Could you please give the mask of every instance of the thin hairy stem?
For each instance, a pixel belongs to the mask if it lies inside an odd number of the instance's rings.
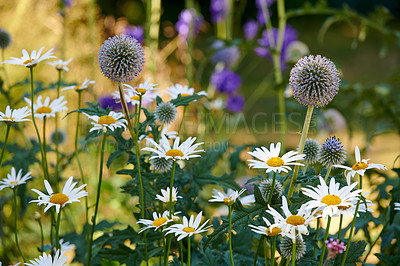
[[[325,252],[326,248],[326,242],[325,242],[327,239],[329,234],[329,230],[331,222],[331,216],[328,216],[327,224],[326,227],[325,232],[322,249],[319,263],[319,266],[322,266],[324,259]]]
[[[0,167],[2,162],[2,161],[6,148],[7,143],[8,141],[9,133],[11,128],[11,124],[8,123],[7,125],[5,139],[3,145],[2,151],[0,157]]]
[[[19,252],[25,263],[26,260],[23,254],[19,244],[17,230],[18,210],[17,212],[17,196],[16,191],[17,187],[15,187],[13,188],[14,200],[14,215],[15,213],[14,220],[14,227],[15,241]]]

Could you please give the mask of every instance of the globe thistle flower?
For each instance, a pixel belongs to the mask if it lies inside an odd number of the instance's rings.
[[[166,159],[162,157],[160,158],[154,158],[154,159],[150,161],[150,163],[153,169],[157,172],[163,173],[168,171],[172,169],[172,161]]]
[[[211,18],[212,22],[215,23],[222,21],[226,16],[229,10],[230,6],[229,0],[212,0],[210,4],[210,8]]]
[[[44,54],[43,55],[41,54],[43,50],[46,47],[41,47],[41,48],[37,53],[35,49],[31,52],[31,56],[24,48],[22,51],[23,56],[20,58],[10,57],[10,60],[3,61],[2,63],[12,64],[17,65],[21,65],[26,67],[29,68],[35,67],[39,62],[52,58],[56,58],[53,54],[53,48],[48,51]]]
[[[280,252],[281,256],[287,260],[291,260],[292,259],[293,245],[293,241],[291,238],[287,237],[283,237],[279,245]],[[299,260],[300,259],[305,255],[306,251],[306,245],[304,241],[298,237],[296,242],[295,259],[295,260]]]
[[[143,27],[137,25],[133,26],[131,25],[127,25],[124,30],[124,34],[130,36],[134,38],[141,44],[143,44],[144,40],[144,31]]]
[[[108,78],[116,82],[127,82],[133,80],[142,71],[145,60],[144,57],[144,52],[142,47],[137,40],[132,37],[125,35],[117,35],[109,38],[104,42],[99,51],[99,63],[102,73]]]
[[[259,184],[259,188],[262,196],[266,203],[267,202],[268,202],[269,197],[271,189],[272,189],[272,184],[273,180],[272,179],[269,179],[265,180]],[[271,204],[273,205],[281,202],[281,200],[283,192],[282,184],[278,181],[276,180],[273,191],[271,200]]]
[[[241,85],[242,84],[242,80],[240,76],[232,71],[228,69],[225,69],[214,72],[210,78],[210,81],[215,87],[218,92],[229,94],[235,93]]]
[[[167,124],[171,123],[176,119],[177,115],[177,110],[174,104],[173,104],[169,102],[163,102],[159,104],[158,104],[154,113],[154,115],[155,119],[163,124]]]
[[[242,112],[245,106],[245,101],[244,97],[238,94],[231,94],[233,95],[229,95],[226,101],[226,109],[229,111],[236,113]]]
[[[59,129],[58,131],[53,131],[50,136],[50,139],[51,143],[56,144],[56,134],[58,134],[58,144],[60,144],[60,145],[65,143],[67,139],[67,135],[65,131]]]
[[[305,156],[303,159],[303,161],[307,164],[315,164],[318,160],[319,153],[321,148],[321,146],[318,141],[317,141],[313,139],[309,138],[305,141],[303,153]]]
[[[256,37],[258,33],[259,25],[256,20],[248,20],[244,25],[243,29],[245,38],[248,40],[252,40]]]
[[[342,144],[339,140],[339,139],[334,136],[326,139],[326,140],[322,145],[321,149],[320,149],[318,161],[324,166],[327,167],[335,165],[339,165],[343,163],[345,161],[346,157],[346,152]]]
[[[11,173],[9,174],[7,174],[7,178],[2,178],[4,179],[0,181],[0,191],[5,188],[8,187],[12,189],[16,188],[15,187],[26,183],[26,181],[32,178],[31,173],[31,172],[26,173],[23,177],[22,174],[22,169],[19,170],[17,174],[16,171],[16,170],[13,166],[11,169]]]
[[[54,256],[54,259],[51,254],[47,255],[44,251],[42,256],[40,256],[34,260],[30,260],[29,263],[25,263],[25,265],[30,266],[68,266],[67,262],[69,258],[69,257],[65,255],[63,250],[57,250]]]
[[[300,104],[317,107],[325,106],[331,101],[338,92],[340,83],[339,73],[334,63],[328,59],[319,55],[315,56],[311,55],[300,59],[292,69],[290,73],[289,85],[293,90],[294,96]]]
[[[0,48],[3,49],[7,48],[10,45],[11,41],[11,35],[3,29],[1,27],[0,30]]]

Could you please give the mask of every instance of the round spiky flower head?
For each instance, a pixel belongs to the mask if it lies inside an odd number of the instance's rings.
[[[262,196],[266,203],[267,202],[268,202],[269,197],[272,186],[273,179],[267,179],[260,183],[259,188]],[[283,191],[282,184],[278,181],[276,181],[274,187],[273,193],[272,194],[271,203],[272,205],[280,203]]]
[[[154,113],[155,119],[160,122],[164,124],[168,124],[173,122],[176,118],[177,114],[177,111],[175,105],[169,102],[163,102],[158,105]]]
[[[327,140],[323,143],[319,153],[319,162],[324,166],[340,165],[341,164],[345,161],[346,157],[346,152],[342,144],[339,140],[339,139],[334,136],[326,139]]]
[[[145,62],[143,49],[139,42],[133,37],[125,35],[117,35],[109,38],[104,42],[99,51],[99,63],[102,73],[108,78],[116,82],[127,82],[133,80],[142,70],[144,62]]]
[[[304,146],[303,154],[305,154],[304,161],[307,164],[314,164],[318,161],[318,157],[320,150],[321,146],[318,141],[317,141],[313,139],[309,138],[307,139],[306,140]]]
[[[10,45],[11,41],[11,35],[3,29],[1,27],[0,30],[0,48],[3,49],[7,48]]]
[[[325,106],[331,101],[338,92],[340,83],[339,73],[334,63],[325,57],[309,55],[300,59],[292,69],[290,75],[289,84],[293,91],[294,96],[300,104],[317,107]]]
[[[293,242],[291,238],[287,237],[283,237],[279,245],[280,251],[281,256],[287,260],[291,260],[292,256],[293,246]],[[297,236],[295,255],[295,260],[298,260],[302,258],[306,252],[306,245],[304,241],[298,237]]]
[[[173,162],[170,160],[164,159],[166,158],[160,157],[162,158],[154,158],[154,159],[150,161],[151,166],[153,167],[156,172],[164,173],[165,172],[169,171],[172,167]]]

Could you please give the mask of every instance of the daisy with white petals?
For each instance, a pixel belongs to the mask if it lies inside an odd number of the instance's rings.
[[[69,69],[67,66],[72,60],[72,58],[68,59],[70,60],[64,61],[62,59],[58,59],[57,61],[46,63],[48,64],[55,67],[58,71],[67,71],[68,73]]]
[[[9,174],[7,174],[7,178],[3,178],[2,182],[1,180],[0,183],[0,191],[5,188],[8,187],[9,187],[12,189],[19,185],[27,183],[26,182],[26,181],[32,178],[31,173],[32,172],[29,172],[23,176],[22,175],[22,169],[19,170],[17,174],[16,171],[16,170],[13,166],[11,169],[11,173]]]
[[[373,163],[369,163],[367,162],[371,159],[361,159],[360,152],[360,151],[357,145],[355,148],[355,157],[356,163],[351,167],[340,165],[333,165],[333,167],[341,168],[345,169],[346,177],[348,185],[350,185],[351,181],[351,177],[352,179],[357,173],[361,176],[363,176],[366,170],[369,169],[378,169],[383,170],[387,169],[384,165],[380,164]]]
[[[173,139],[177,138],[178,134],[178,132],[174,131],[169,131],[171,125],[168,125],[162,129],[161,134],[161,135],[165,135],[168,139]],[[152,134],[153,130],[149,125],[149,131],[147,135],[142,135],[139,137],[139,141],[140,141],[145,138],[146,138],[146,146],[151,146],[151,144],[150,139],[154,141],[155,141],[153,133]]]
[[[400,203],[395,202],[394,205],[395,206],[394,210],[400,210]]]
[[[7,123],[14,123],[19,122],[30,121],[30,119],[25,118],[31,114],[28,106],[23,107],[18,109],[11,109],[10,106],[7,106],[5,112],[6,113],[4,113],[0,111],[0,121],[3,121]]]
[[[150,143],[156,148],[146,147],[141,150],[145,151],[149,151],[154,153],[149,159],[151,160],[157,158],[164,158],[168,160],[186,160],[197,157],[201,157],[202,156],[194,153],[204,152],[204,150],[195,150],[204,143],[200,143],[194,144],[195,140],[196,142],[196,137],[190,137],[185,141],[180,144],[179,145],[180,139],[179,137],[176,138],[172,147],[170,145],[165,135],[162,134],[159,145],[153,140],[149,139]]]
[[[43,256],[38,256],[40,257],[33,260],[32,261],[31,259],[29,263],[25,263],[25,265],[30,266],[67,266],[67,260],[70,258],[64,255],[64,251],[57,250],[56,254],[54,256],[54,260],[50,254],[47,255],[44,251]]]
[[[314,209],[322,211],[322,217],[326,219],[328,216],[332,217],[337,216],[340,212],[340,210],[345,210],[350,207],[355,208],[354,202],[357,204],[359,193],[363,190],[357,190],[351,191],[359,183],[355,182],[352,185],[343,187],[340,190],[340,184],[335,182],[335,178],[331,178],[330,183],[328,187],[323,178],[319,176],[320,181],[320,185],[316,187],[309,186],[309,188],[301,188],[304,194],[313,199],[306,203],[307,209]]]
[[[63,90],[68,90],[73,89],[78,92],[87,89],[90,84],[94,84],[95,82],[96,81],[92,81],[87,78],[85,78],[84,83],[83,81],[82,85],[77,85],[65,87],[61,90],[65,91]]]
[[[153,212],[153,220],[143,219],[138,219],[140,220],[136,223],[145,225],[145,227],[141,228],[139,231],[139,233],[151,228],[154,228],[154,231],[158,230],[161,227],[173,221],[173,220],[168,218],[169,214],[169,211],[165,211],[162,215],[157,213],[158,212]]]
[[[95,121],[90,123],[94,126],[90,129],[90,132],[95,130],[100,131],[98,130],[103,130],[103,132],[107,132],[108,129],[114,131],[114,129],[122,127],[122,128],[126,129],[127,120],[123,118],[124,114],[120,112],[116,112],[112,111],[107,115],[100,116],[94,115],[89,115],[85,113],[84,113],[88,118],[94,120],[92,121]]]
[[[67,102],[68,101],[62,101],[64,100],[64,96],[62,96],[56,99],[50,103],[50,97],[46,97],[46,98],[42,104],[42,96],[38,96],[36,104],[34,102],[33,106],[34,112],[35,117],[37,117],[41,120],[43,120],[43,118],[55,117],[55,114],[60,111],[69,109],[65,106]],[[31,100],[25,97],[25,101],[31,106]]]
[[[292,169],[288,165],[298,165],[303,166],[303,164],[295,161],[304,159],[305,154],[299,154],[295,151],[290,151],[280,157],[279,154],[280,154],[281,144],[279,141],[275,147],[274,143],[270,143],[270,149],[264,148],[266,147],[257,148],[252,152],[247,152],[254,157],[259,160],[254,160],[252,159],[246,161],[250,162],[248,167],[259,169],[266,169],[266,173],[271,172],[276,172],[280,173],[282,171],[286,173]]]
[[[194,94],[195,94],[194,88],[190,88],[186,85],[175,84],[168,88],[166,92],[168,94],[171,96],[171,99],[175,99],[179,96],[177,95],[181,95],[181,97],[190,96]],[[204,91],[202,91],[196,94],[200,95],[204,95],[207,96],[207,93]]]
[[[155,91],[159,88],[153,88],[157,85],[155,84],[149,83],[150,78],[145,81],[145,83],[141,83],[138,87],[133,87],[127,84],[123,84],[123,86],[127,88],[125,90],[124,88],[125,98],[126,101],[129,105],[129,103],[134,106],[140,103],[140,96],[142,101],[142,106],[147,106],[147,105],[152,103],[160,94]],[[120,101],[120,93],[121,92],[117,91],[112,94],[112,95],[114,99],[118,102]]]
[[[162,195],[157,194],[155,198],[165,203],[169,203],[170,201],[170,188],[168,187],[165,189],[167,190],[161,189],[161,193]],[[172,189],[172,202],[174,203],[176,202],[178,198],[182,198],[181,196],[177,196],[178,192],[178,191],[174,186]]]
[[[64,239],[60,239],[59,242],[60,244],[60,248],[62,252],[66,252],[72,250],[73,250],[77,247],[73,244],[72,244],[68,241],[64,241]]]
[[[163,231],[167,231],[166,235],[167,234],[174,233],[176,238],[177,236],[177,241],[179,241],[183,239],[183,238],[190,237],[195,234],[197,234],[208,231],[208,230],[212,225],[205,226],[208,223],[209,219],[200,226],[200,224],[202,217],[202,211],[197,215],[196,219],[192,214],[189,221],[186,217],[183,217],[183,223],[181,224],[175,224],[171,226],[164,229]]]
[[[227,205],[232,205],[241,194],[247,190],[243,188],[243,189],[238,192],[231,189],[229,189],[227,193],[225,193],[215,189],[213,191],[212,199],[209,200],[209,202],[223,202]]]
[[[265,223],[268,227],[262,226],[258,226],[250,225],[248,226],[252,228],[251,230],[256,233],[263,235],[274,237],[282,233],[282,230],[278,227],[271,228],[271,224],[268,219],[267,220],[264,216],[263,219]]]
[[[34,49],[31,54],[31,56],[24,48],[22,51],[23,56],[21,58],[11,57],[10,56],[10,60],[3,61],[2,63],[12,64],[16,65],[20,65],[31,68],[35,66],[40,62],[51,58],[56,58],[53,54],[53,48],[49,50],[49,51],[42,55],[41,54],[43,50],[46,47],[42,47],[37,53]]]
[[[282,209],[284,213],[285,218],[278,212],[272,208],[268,204],[268,210],[265,211],[272,215],[274,219],[274,224],[271,225],[271,230],[276,227],[280,228],[283,232],[281,234],[291,238],[294,242],[297,234],[302,240],[302,234],[308,235],[308,228],[307,230],[308,225],[312,220],[316,218],[314,214],[311,213],[309,209],[305,208],[303,204],[297,212],[297,214],[293,214],[289,211],[286,197],[284,195],[282,198]]]
[[[39,195],[38,199],[30,201],[29,203],[35,202],[39,205],[47,205],[43,212],[45,212],[50,208],[54,206],[56,207],[56,212],[59,213],[60,209],[64,207],[66,204],[74,202],[80,202],[80,198],[89,195],[83,188],[87,185],[85,184],[77,188],[73,188],[79,183],[75,182],[73,183],[73,177],[71,176],[67,181],[64,186],[62,193],[54,193],[48,181],[44,179],[44,182],[48,195],[43,193],[36,189],[30,189]]]

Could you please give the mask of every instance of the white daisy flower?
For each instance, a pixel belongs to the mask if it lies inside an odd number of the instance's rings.
[[[168,218],[169,214],[168,210],[167,212],[166,210],[162,215],[157,213],[158,212],[153,212],[153,220],[143,219],[138,219],[140,220],[136,223],[144,224],[146,226],[139,230],[139,233],[151,228],[155,228],[154,231],[158,230],[161,227],[173,221],[173,220]]]
[[[148,78],[144,83],[140,83],[137,87],[133,88],[127,84],[122,84],[129,88],[127,89],[132,89],[135,91],[139,94],[143,95],[148,92],[154,91],[159,89],[157,86],[157,84],[150,83],[150,79],[152,78]]]
[[[53,48],[49,50],[49,51],[42,55],[41,54],[43,50],[46,47],[42,47],[37,53],[34,49],[31,54],[31,56],[24,48],[22,51],[23,56],[20,58],[10,57],[11,60],[7,60],[2,62],[3,63],[18,65],[22,65],[26,67],[32,67],[36,66],[39,62],[52,58],[56,58],[53,54]]]
[[[395,206],[394,210],[400,210],[400,203],[395,202],[394,205]]]
[[[172,100],[177,98],[180,93],[181,97],[190,96],[194,94],[195,94],[195,92],[194,88],[190,88],[186,85],[183,86],[179,84],[175,84],[173,85],[167,89],[166,93],[170,95]],[[207,93],[204,91],[203,91],[196,93],[199,95],[203,95],[207,96]]]
[[[307,209],[313,209],[315,208],[322,211],[322,215],[326,220],[327,216],[333,217],[336,216],[340,213],[340,210],[344,210],[350,207],[354,208],[354,203],[358,202],[359,193],[363,190],[351,190],[359,183],[355,182],[352,185],[343,187],[339,190],[340,184],[336,183],[334,178],[331,178],[330,183],[328,187],[323,178],[319,176],[320,181],[320,185],[316,187],[309,186],[309,188],[301,188],[305,195],[313,199],[306,203]]]
[[[186,160],[197,157],[201,157],[201,155],[195,154],[193,153],[204,152],[204,150],[196,150],[202,143],[192,144],[196,141],[196,137],[190,137],[185,141],[179,144],[180,138],[178,137],[176,138],[172,147],[170,145],[165,135],[161,135],[160,143],[158,144],[153,140],[149,139],[150,143],[156,148],[146,147],[141,150],[153,152],[153,156],[149,158],[151,160],[155,158],[161,158],[170,159],[175,161],[178,160]]]
[[[225,108],[225,104],[224,100],[220,97],[216,98],[216,99],[209,102],[205,102],[204,104],[206,108],[212,111],[219,111],[224,109]]]
[[[380,164],[370,163],[367,162],[371,159],[361,159],[360,152],[360,151],[357,145],[355,148],[355,157],[356,163],[351,167],[340,165],[333,165],[333,167],[342,168],[346,170],[346,177],[348,185],[350,185],[351,181],[351,177],[352,179],[357,173],[361,176],[363,176],[366,170],[376,168],[374,169],[379,169],[383,170],[387,169],[384,165]]]
[[[30,119],[24,118],[32,114],[31,113],[29,107],[27,106],[17,109],[11,109],[10,106],[7,106],[5,112],[6,113],[4,113],[0,111],[0,121],[3,121],[7,123],[14,123],[19,122],[30,121]]]
[[[126,127],[127,121],[123,118],[124,114],[120,112],[116,112],[112,111],[107,115],[100,116],[94,115],[89,115],[85,113],[84,114],[95,122],[90,122],[93,126],[90,130],[90,132],[95,130],[100,131],[98,130],[103,130],[103,132],[107,132],[107,129],[114,131],[114,129],[121,127],[125,129],[126,131]]]
[[[63,91],[66,90],[74,89],[76,91],[81,91],[87,89],[90,84],[94,84],[95,82],[96,81],[92,81],[87,78],[85,78],[84,83],[83,81],[82,85],[77,85],[65,87],[62,89]]]
[[[209,200],[209,202],[223,202],[227,205],[233,205],[236,200],[246,189],[243,188],[243,189],[238,192],[231,189],[226,193],[220,191],[215,189],[213,191],[212,199]]]
[[[79,198],[89,195],[85,190],[81,190],[87,185],[85,184],[77,188],[73,188],[79,183],[77,182],[73,183],[73,177],[71,176],[67,181],[64,186],[62,193],[54,193],[48,181],[44,179],[44,182],[48,195],[47,195],[36,189],[30,189],[39,195],[38,199],[30,201],[29,203],[35,202],[39,205],[47,205],[43,212],[45,212],[50,208],[54,206],[56,207],[56,212],[59,213],[60,209],[64,207],[66,204],[74,202],[80,202]]]
[[[70,60],[64,61],[61,59],[56,60],[58,61],[50,62],[46,63],[48,64],[55,67],[58,71],[62,71],[63,70],[68,72],[69,70],[70,69],[66,66],[72,61],[73,58],[68,59]]]
[[[7,174],[7,178],[3,178],[2,182],[1,180],[0,183],[0,191],[5,188],[8,187],[9,187],[12,189],[19,185],[27,183],[26,182],[26,181],[32,178],[31,173],[32,172],[29,172],[23,176],[22,175],[22,169],[19,170],[17,175],[16,170],[13,166],[11,169],[11,173],[9,174]]]
[[[146,106],[150,104],[160,95],[153,87],[157,85],[152,84],[148,84],[149,78],[144,84],[142,83],[137,87],[133,87],[127,84],[122,84],[128,89],[124,89],[125,95],[125,99],[127,103],[132,105],[132,106],[136,105],[140,103],[140,94],[142,98],[142,106]],[[119,91],[115,91],[112,95],[116,102],[120,102],[120,93]]]
[[[72,250],[74,250],[76,246],[67,241],[64,242],[64,239],[61,238],[59,241],[60,244],[60,248],[62,252],[66,252]]]
[[[245,196],[241,198],[239,198],[240,201],[243,206],[247,206],[249,207],[253,205],[254,205],[255,201],[255,197],[254,194],[250,194],[250,195]]]
[[[21,264],[21,262],[19,262],[14,264],[8,265],[11,266],[17,266]],[[2,262],[0,262],[0,266],[2,266]]]
[[[271,228],[271,224],[264,216],[263,219],[265,223],[268,227],[262,226],[258,226],[250,225],[248,226],[252,228],[251,230],[254,232],[259,234],[273,237],[278,235],[282,233],[282,230],[278,227]]]
[[[293,214],[289,211],[286,197],[282,195],[282,209],[284,213],[285,217],[284,217],[278,212],[272,208],[268,205],[269,210],[266,210],[266,212],[272,215],[274,219],[274,224],[271,225],[271,230],[276,227],[280,228],[282,231],[282,235],[289,237],[295,242],[296,236],[296,231],[301,240],[303,234],[308,235],[308,231],[307,227],[309,223],[313,223],[311,221],[316,218],[314,214],[309,211],[311,210],[306,209],[304,204],[301,206],[297,213],[298,214]]]
[[[208,229],[213,226],[211,225],[206,226],[207,222],[208,224],[209,219],[204,223],[200,226],[200,224],[202,217],[202,211],[197,215],[196,219],[192,214],[189,221],[186,217],[183,217],[183,223],[181,224],[175,224],[171,226],[164,229],[163,231],[167,231],[166,235],[167,234],[174,233],[177,238],[177,241],[179,241],[186,237],[190,237],[194,234],[197,234],[208,231]]]
[[[249,154],[258,159],[259,160],[246,160],[251,163],[249,163],[249,167],[260,169],[266,169],[266,173],[271,172],[276,172],[280,173],[282,171],[286,173],[292,169],[287,165],[298,165],[303,166],[303,164],[295,161],[302,160],[305,156],[304,154],[300,154],[296,151],[290,151],[285,154],[281,157],[279,157],[281,147],[281,143],[279,142],[275,145],[271,142],[269,151],[266,147],[257,148],[252,152],[247,152]]]
[[[40,118],[38,119],[43,120],[44,117],[48,118],[51,117],[55,117],[55,114],[60,111],[69,109],[65,106],[67,102],[68,101],[62,101],[64,100],[64,96],[62,96],[56,99],[50,103],[50,97],[46,97],[46,98],[43,103],[41,102],[42,96],[38,96],[36,105],[34,102],[33,106],[35,117]],[[31,105],[31,101],[30,99],[25,97],[25,101],[27,102],[30,107]]]
[[[343,215],[345,217],[350,216],[348,217],[353,218],[355,213],[356,206],[358,202],[359,199],[354,199],[356,200],[353,200],[352,204],[348,204],[347,206],[340,206],[338,207],[339,211],[339,213]],[[372,201],[366,199],[365,202],[362,200],[361,200],[357,214],[357,217],[359,217],[359,213],[361,212],[365,213],[366,212],[373,212],[375,211],[370,208],[371,207],[375,205]],[[363,194],[364,198],[367,193],[368,195],[368,192],[364,193]]]
[[[31,259],[29,263],[25,263],[25,265],[30,266],[67,266],[67,260],[70,258],[67,256],[65,256],[63,251],[57,250],[55,255],[54,256],[54,260],[50,254],[48,256],[44,251],[43,256],[38,256],[40,257],[33,260],[32,261]]]
[[[169,132],[171,125],[167,125],[166,127],[162,129],[161,134],[161,135],[165,135],[168,139],[173,139],[177,138],[178,134],[179,133],[175,131],[171,131]],[[140,141],[145,138],[146,138],[146,146],[151,146],[152,142],[151,143],[150,139],[154,141],[155,142],[154,136],[152,132],[152,129],[149,125],[149,133],[146,135],[142,135],[139,137],[139,141]]]
[[[170,201],[170,188],[168,187],[165,189],[167,190],[161,189],[161,193],[162,195],[157,194],[155,198],[163,202],[168,204]],[[177,196],[178,192],[178,191],[174,186],[172,189],[172,200],[174,204],[176,202],[178,198],[182,198],[181,196]]]

